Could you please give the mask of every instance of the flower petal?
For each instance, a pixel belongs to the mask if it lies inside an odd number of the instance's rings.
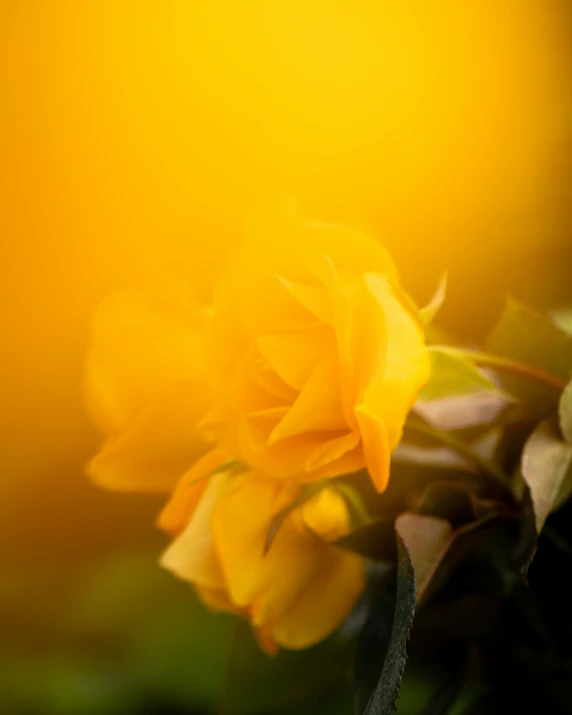
[[[110,435],[117,434],[128,427],[153,401],[161,396],[170,383],[182,380],[194,380],[203,375],[202,337],[205,321],[197,305],[182,302],[175,306],[150,299],[136,293],[125,291],[111,296],[101,304],[95,315],[91,348],[87,358],[85,388],[88,407],[94,420],[104,433]]]
[[[425,345],[423,331],[416,318],[401,301],[389,283],[382,277],[369,274],[365,278],[367,289],[385,317],[386,328],[388,339],[383,371],[366,370],[364,377],[369,374],[369,380],[365,379],[362,384],[363,404],[366,411],[379,415],[385,423],[388,433],[388,442],[392,451],[400,440],[404,422],[420,389],[428,379],[430,370],[429,356]]]
[[[317,365],[327,354],[332,352],[335,346],[333,332],[325,326],[315,330],[282,334],[268,334],[260,337],[255,341],[261,354],[268,362],[284,382],[297,390],[302,390],[314,371]]]
[[[185,528],[193,514],[203,494],[208,483],[208,474],[225,463],[225,454],[220,450],[214,449],[206,454],[180,479],[171,498],[160,514],[157,523],[158,527],[167,532],[175,535],[179,533]]]
[[[323,323],[331,326],[333,322],[332,306],[327,293],[322,286],[318,286],[306,285],[288,280],[277,275],[278,279],[293,297],[303,306],[317,317]]]
[[[294,404],[272,432],[269,439],[269,446],[286,438],[306,433],[325,431],[341,431],[348,428],[344,418],[339,390],[339,367],[336,353],[332,352],[318,364]]]
[[[171,571],[180,578],[193,583],[198,587],[221,591],[226,591],[226,583],[213,544],[211,530],[212,515],[219,498],[224,478],[224,474],[218,474],[211,478],[197,507],[185,530],[177,537],[162,555],[160,562],[163,567]]]
[[[377,414],[369,412],[360,407],[355,410],[362,437],[362,442],[366,465],[374,485],[379,493],[383,492],[387,485],[389,478],[391,452],[388,440],[387,429],[383,419]]]
[[[339,550],[335,547],[326,545],[320,555],[320,559],[316,563],[313,577],[299,594],[292,609],[268,626],[276,642],[284,647],[292,649],[300,649],[312,646],[325,638],[342,624],[352,611],[365,588],[365,570],[364,561],[360,556]]]
[[[206,451],[208,445],[193,429],[202,413],[208,398],[201,390],[205,388],[201,380],[200,384],[189,382],[175,383],[150,407],[140,415],[124,433],[117,437],[108,439],[99,453],[92,459],[87,468],[89,474],[100,485],[110,489],[130,491],[146,491],[159,492],[170,491],[184,472]]]
[[[250,608],[250,614],[254,625],[272,634],[273,638],[290,647],[303,647],[322,639],[348,615],[364,587],[364,561],[359,557],[336,549],[309,531],[300,509],[295,510],[283,521],[269,552],[263,555],[269,526],[274,515],[295,496],[293,492],[271,482],[251,477],[236,483],[221,499],[213,518],[214,539],[233,602]],[[349,522],[344,503],[335,496],[318,499],[306,515],[320,531],[333,534],[346,532]]]

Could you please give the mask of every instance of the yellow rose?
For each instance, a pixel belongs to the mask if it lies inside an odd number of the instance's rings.
[[[170,285],[157,299],[149,294],[126,291],[113,295],[104,301],[97,311],[93,323],[91,345],[86,364],[86,400],[93,419],[106,438],[102,449],[88,465],[88,471],[99,484],[112,489],[154,491],[171,491],[181,476],[207,448],[207,443],[193,429],[205,413],[209,404],[210,389],[205,379],[202,345],[206,317],[183,287]]]
[[[367,468],[378,491],[384,490],[388,482],[390,454],[400,440],[404,421],[418,392],[429,376],[429,363],[423,332],[410,299],[400,289],[395,268],[385,249],[369,236],[348,228],[300,221],[279,227],[269,224],[253,229],[244,245],[236,252],[216,288],[214,314],[208,330],[206,362],[213,388],[217,393],[216,404],[202,424],[202,432],[265,477],[291,479],[308,482]]]
[[[205,476],[224,461],[223,453],[215,451],[204,456],[183,479],[158,521],[163,528],[178,535],[162,557],[162,564],[182,579],[192,582],[198,594],[210,608],[244,614],[250,620],[262,646],[271,654],[279,646],[295,649],[307,647],[323,639],[343,622],[352,610],[365,587],[365,564],[362,558],[328,544],[349,531],[348,511],[342,498],[331,488],[324,488],[313,498],[291,512],[281,525],[269,551],[265,554],[266,539],[273,517],[296,497],[300,490],[292,484],[261,478],[249,471],[240,473],[222,472],[209,477]]]

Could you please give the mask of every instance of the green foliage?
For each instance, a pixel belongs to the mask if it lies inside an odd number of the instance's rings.
[[[485,349],[491,353],[514,359],[537,368],[567,381],[572,369],[572,336],[562,330],[547,316],[526,306],[510,297],[502,314],[485,345]]]
[[[417,595],[418,601],[422,598],[432,578],[452,543],[453,533],[452,525],[447,521],[441,518],[410,513],[399,515],[396,521],[396,531],[408,550],[415,575]]]
[[[490,393],[499,394],[498,387],[483,371],[479,369],[467,358],[456,354],[454,350],[441,346],[431,346],[429,350],[431,365],[431,377],[420,393],[419,398],[424,401],[431,401],[454,397],[460,397],[484,393]]]
[[[572,445],[568,444],[561,440],[552,421],[543,421],[536,428],[526,443],[523,450],[521,467],[523,476],[530,491],[534,512],[537,531],[540,533],[549,514],[560,506],[572,494]]]
[[[372,604],[369,615],[361,636],[356,659],[356,715],[391,715],[395,708],[399,687],[405,666],[406,656],[406,644],[412,624],[415,611],[415,577],[411,560],[406,546],[399,537],[397,543],[397,576],[383,589],[381,594]]]
[[[572,336],[563,331],[548,317],[509,297],[500,318],[485,344],[485,350],[490,353],[514,360],[567,383],[572,370]],[[523,374],[517,375],[510,371],[506,371],[501,374],[502,386],[509,392],[524,402],[531,411],[540,416],[547,416],[555,411],[559,396],[558,391],[548,385]]]

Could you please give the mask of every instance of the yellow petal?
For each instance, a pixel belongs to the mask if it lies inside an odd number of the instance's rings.
[[[333,352],[321,361],[315,368],[311,376],[296,401],[273,431],[269,439],[270,445],[286,438],[306,433],[329,431],[340,431],[347,428],[343,413],[339,388],[339,370],[337,354]]]
[[[349,452],[351,452],[360,444],[361,438],[360,432],[357,430],[328,440],[324,440],[317,445],[306,458],[305,463],[306,471],[311,472],[339,460]]]
[[[291,610],[273,622],[268,627],[277,643],[285,648],[300,649],[312,646],[322,640],[339,627],[350,614],[365,589],[365,564],[362,558],[353,554],[339,550],[326,544],[321,551],[320,558],[316,563],[313,576],[299,593]]]
[[[125,291],[112,296],[102,303],[94,318],[92,344],[87,358],[85,387],[87,404],[95,422],[107,435],[117,434],[128,427],[153,401],[161,396],[170,383],[181,380],[196,379],[204,374],[202,347],[204,320],[197,308],[183,303],[177,312],[171,304],[165,305],[137,294]]]
[[[213,544],[211,532],[211,523],[213,512],[218,501],[225,475],[219,474],[213,476],[210,480],[197,507],[184,531],[174,540],[161,557],[161,565],[182,579],[193,583],[199,587],[213,590],[226,591],[226,583]]]
[[[369,235],[349,227],[318,222],[307,222],[300,225],[295,232],[295,238],[303,247],[306,252],[321,253],[330,257],[335,267],[350,273],[360,274],[365,272],[374,271],[387,276],[392,281],[397,281],[398,277],[394,263],[386,249],[375,239]]]
[[[213,537],[233,602],[251,609],[251,617],[255,626],[261,628],[267,625],[274,637],[290,647],[297,647],[314,642],[325,636],[342,621],[351,610],[364,586],[363,559],[337,550],[315,535],[307,528],[300,509],[295,510],[282,524],[268,553],[263,555],[267,534],[274,515],[293,498],[294,494],[280,485],[253,477],[249,477],[235,483],[221,499],[213,518]],[[344,531],[348,523],[344,505],[335,499],[318,502],[319,514],[310,512],[314,524],[331,533]],[[307,598],[308,593],[320,595],[318,602]],[[297,613],[301,605],[299,627]]]
[[[235,372],[226,397],[231,408],[241,415],[247,415],[291,403],[297,394],[277,374],[265,367],[254,342],[245,353]]]
[[[403,304],[389,283],[379,276],[367,275],[366,282],[369,292],[376,301],[385,318],[388,340],[383,370],[378,372],[370,371],[370,379],[363,382],[363,409],[380,416],[386,425],[390,449],[394,449],[400,440],[404,422],[420,389],[429,377],[430,365],[423,332],[416,318]]]
[[[304,523],[315,533],[327,540],[333,541],[345,535],[350,530],[350,521],[348,511],[344,499],[332,489],[326,488],[302,505],[301,510]]]
[[[227,591],[223,589],[215,589],[202,586],[195,586],[195,591],[203,603],[212,610],[217,611],[222,611],[239,614],[244,614],[246,613],[245,609],[242,609],[235,606],[230,599]]]
[[[256,344],[261,354],[284,382],[297,390],[301,390],[312,375],[317,365],[334,347],[334,335],[330,328],[324,326],[310,331],[265,335],[256,339]]]
[[[192,516],[207,486],[209,473],[224,463],[226,458],[225,454],[220,450],[215,449],[204,455],[180,480],[171,498],[160,514],[157,523],[158,527],[169,533],[176,535],[184,529]]]
[[[387,485],[389,478],[391,449],[388,440],[387,429],[382,418],[377,414],[366,411],[361,407],[355,410],[362,437],[362,442],[366,465],[370,474],[372,481],[378,492],[383,492]]]
[[[185,471],[206,451],[208,444],[193,430],[208,398],[200,392],[204,387],[203,383],[182,382],[173,384],[154,404],[140,415],[123,434],[107,440],[102,449],[88,464],[88,472],[97,483],[107,488],[117,490],[162,492],[171,490]]]
[[[333,325],[333,320],[332,306],[327,293],[322,286],[318,286],[306,285],[294,282],[278,276],[278,279],[295,299],[303,306],[318,318],[322,322],[327,325]]]

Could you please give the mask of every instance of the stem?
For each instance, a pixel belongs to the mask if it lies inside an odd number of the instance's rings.
[[[509,358],[462,348],[452,348],[439,346],[439,350],[446,352],[468,359],[477,364],[502,371],[511,372],[529,378],[552,388],[560,392],[564,390],[566,386],[566,382],[555,376],[533,367],[529,365]]]
[[[465,442],[456,438],[448,432],[442,431],[418,420],[413,421],[409,420],[407,424],[407,429],[429,437],[445,445],[478,468],[482,472],[490,477],[497,483],[502,486],[504,490],[510,489],[510,479],[506,473],[492,462],[483,457],[477,453]]]

